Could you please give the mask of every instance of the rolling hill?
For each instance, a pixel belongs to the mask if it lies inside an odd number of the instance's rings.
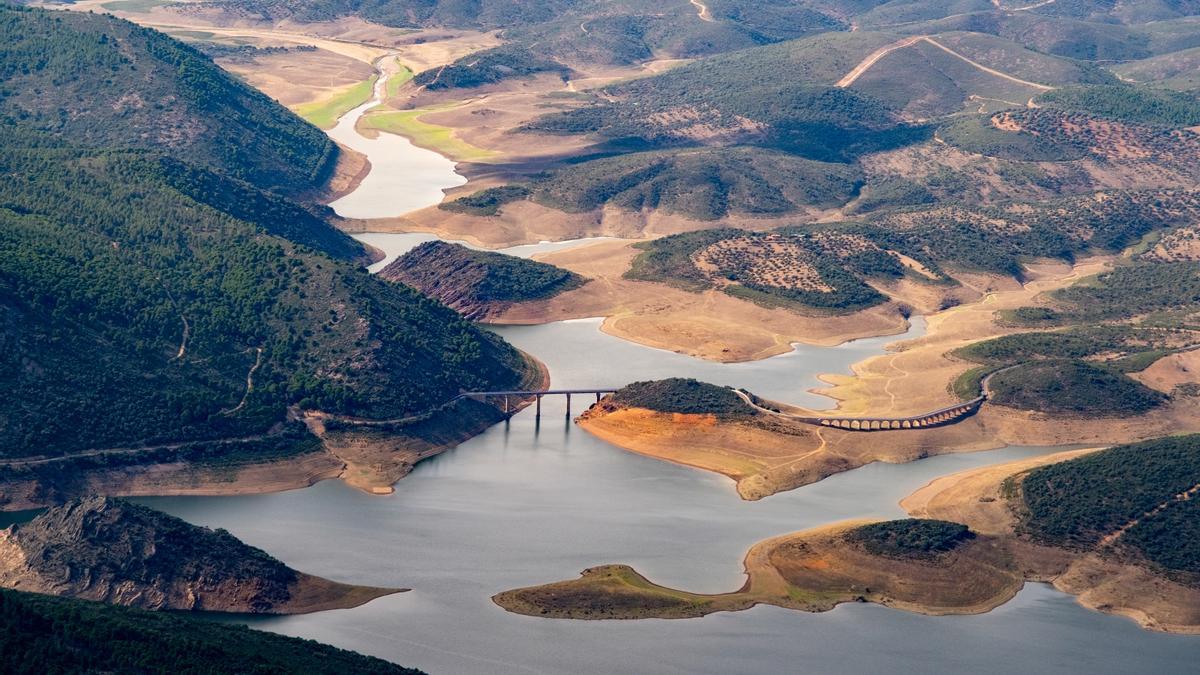
[[[9,395],[0,407],[0,446],[5,460],[38,456],[87,458],[86,465],[138,461],[218,461],[266,459],[314,450],[293,418],[301,410],[316,410],[357,417],[393,419],[426,412],[470,387],[516,385],[527,368],[520,354],[491,334],[479,331],[450,310],[410,289],[370,277],[359,265],[363,249],[316,216],[260,188],[292,185],[257,161],[225,171],[218,156],[145,137],[127,147],[114,145],[140,132],[113,119],[103,149],[79,146],[46,129],[33,115],[0,125],[0,166],[9,179],[0,184],[0,381]],[[179,89],[187,81],[231,81],[211,63],[168,39],[105,17],[79,14],[61,18],[44,11],[5,9],[4,20],[21,22],[26,43],[111,43],[105,31],[130,30],[140,38],[119,41],[119,57],[141,64],[165,45],[188,55],[184,69],[147,69],[144,83],[124,94]],[[274,129],[296,128],[319,133],[277,105],[233,115],[226,138],[263,130],[247,144],[269,158]],[[93,82],[105,72],[102,63],[53,60],[40,69],[21,60],[26,53],[7,51],[0,65],[2,73],[38,72],[45,88],[61,77]],[[5,475],[37,470],[72,476],[71,463],[19,464],[4,467]],[[184,129],[200,129],[225,119],[218,115],[180,123]],[[104,110],[108,92],[77,105]],[[230,175],[264,179],[263,187],[240,181]]]
[[[105,15],[25,10],[0,4],[0,121],[43,132],[80,147],[140,149],[162,152],[251,183],[262,189],[299,195],[319,189],[329,176],[337,156],[337,146],[319,130],[295,117],[279,104],[218,68],[200,52],[160,33]]]

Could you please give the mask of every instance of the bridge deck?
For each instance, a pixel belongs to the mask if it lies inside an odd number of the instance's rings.
[[[478,396],[529,396],[583,394],[607,394],[616,392],[619,388],[595,388],[591,389],[565,389],[531,390],[495,391],[479,392],[465,392],[459,395],[459,398]]]

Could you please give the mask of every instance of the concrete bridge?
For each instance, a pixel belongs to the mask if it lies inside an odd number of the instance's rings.
[[[759,405],[753,395],[741,390],[734,390],[745,402],[761,412],[812,425],[852,431],[877,431],[931,428],[955,423],[975,414],[987,399],[986,388],[984,393],[972,400],[917,415],[891,418],[883,417],[853,417],[815,416],[798,415],[774,410]]]
[[[531,397],[536,399],[536,414],[540,419],[542,398],[546,396],[559,395],[565,396],[566,402],[566,414],[569,418],[571,411],[572,395],[594,395],[597,404],[604,395],[615,393],[618,388],[595,388],[593,389],[566,389],[465,392],[454,399],[470,398],[484,403],[501,404],[497,406],[501,408],[505,414],[515,411],[512,402],[518,403]]]

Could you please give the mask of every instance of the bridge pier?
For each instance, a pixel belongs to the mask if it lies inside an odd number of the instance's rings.
[[[566,417],[570,418],[571,414],[571,393],[565,394],[566,400]]]
[[[542,395],[536,395],[536,410],[535,417],[540,420],[542,409]]]

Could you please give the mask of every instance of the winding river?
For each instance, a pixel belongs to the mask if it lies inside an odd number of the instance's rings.
[[[631,564],[657,583],[704,592],[730,591],[742,585],[742,554],[757,540],[846,518],[903,516],[897,501],[938,475],[1051,451],[1026,447],[932,458],[904,465],[874,464],[757,502],[742,502],[724,477],[637,456],[607,444],[569,424],[561,401],[548,398],[540,424],[529,410],[417,468],[389,497],[368,496],[332,480],[305,490],[257,496],[148,498],[140,501],[199,524],[223,528],[307,572],[353,583],[411,587],[413,592],[382,598],[359,608],[301,616],[252,619],[256,627],[314,639],[440,673],[823,673],[1196,672],[1200,638],[1149,633],[1127,620],[1089,611],[1047,585],[1029,584],[1013,601],[983,616],[927,617],[870,605],[845,605],[825,614],[810,614],[769,607],[680,621],[584,622],[539,619],[505,613],[488,599],[501,590],[572,577],[587,566],[617,562]],[[799,347],[795,352],[750,364],[716,364],[636,345],[599,332],[599,319],[497,329],[507,340],[545,361],[556,387],[619,385],[636,380],[680,375],[742,386],[768,397],[819,407],[829,402],[808,392],[821,372],[841,372],[898,338],[863,340],[833,348]],[[330,135],[368,154],[375,169],[355,192],[334,204],[343,215],[392,215],[437,202],[450,176],[422,174],[430,164],[404,140],[388,136],[363,142],[346,135],[366,106],[350,113]],[[367,235],[361,238],[396,255],[429,235]],[[513,253],[529,255],[538,248],[521,247]],[[924,329],[917,321],[909,337]]]

